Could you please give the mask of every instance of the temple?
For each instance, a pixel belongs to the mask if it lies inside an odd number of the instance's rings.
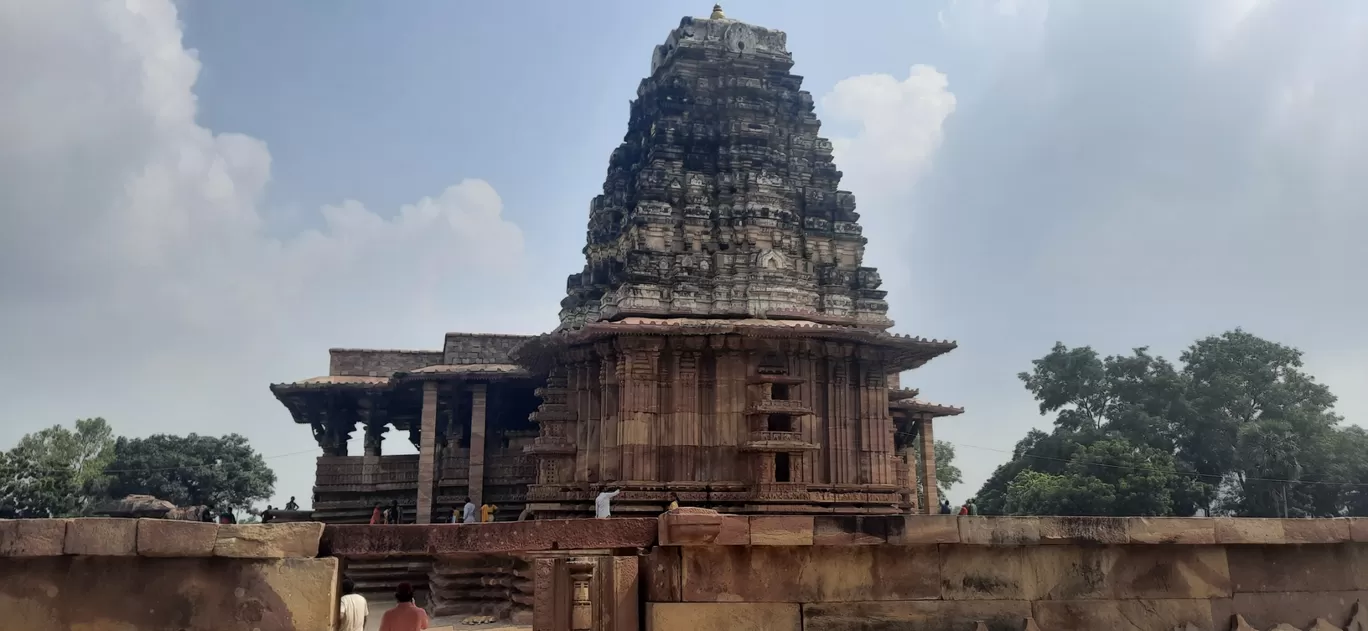
[[[536,519],[593,515],[593,498],[604,489],[619,489],[614,514],[658,514],[671,501],[736,514],[893,514],[937,509],[932,421],[963,409],[926,403],[901,386],[899,376],[956,347],[954,343],[893,334],[878,270],[863,265],[865,243],[853,194],[841,190],[830,141],[821,137],[811,94],[801,89],[784,33],[729,19],[717,7],[710,18],[685,18],[654,51],[649,74],[638,87],[623,142],[611,155],[603,191],[590,203],[584,268],[569,277],[556,330],[537,336],[447,334],[442,351],[332,350],[328,376],[270,386],[298,423],[310,426],[320,446],[313,506],[315,519],[333,523],[364,522],[375,504],[398,502],[410,523],[445,521],[466,499],[499,505],[498,520],[512,520],[527,506]],[[384,455],[384,439],[399,433],[417,446],[418,455]],[[348,454],[348,441],[357,430],[364,433],[364,454]]]

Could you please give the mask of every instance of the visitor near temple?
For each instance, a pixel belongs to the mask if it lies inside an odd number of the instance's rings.
[[[362,596],[355,593],[355,582],[349,578],[344,578],[341,585],[342,595],[339,605],[339,615],[337,625],[337,631],[364,631],[368,615],[368,607],[366,599]]]
[[[948,500],[943,498],[940,504],[940,514],[953,514],[952,508]]]
[[[295,496],[291,496],[289,500],[285,506],[285,510],[290,511],[299,511],[299,506],[296,500]]]
[[[414,592],[412,587],[408,582],[398,584],[395,594],[397,605],[389,610],[383,615],[379,631],[422,631],[428,628],[429,620],[427,613],[414,603]]]
[[[620,488],[610,491],[606,490],[598,494],[595,500],[595,508],[596,518],[607,518],[611,516],[611,500],[621,492]]]
[[[481,505],[480,512],[480,523],[489,523],[494,521],[494,515],[498,509],[497,506],[490,504]]]
[[[374,506],[370,520],[370,525],[376,525],[384,523],[384,512],[378,502]]]
[[[478,508],[471,499],[467,498],[463,508],[463,523],[470,524],[477,523],[478,515]]]

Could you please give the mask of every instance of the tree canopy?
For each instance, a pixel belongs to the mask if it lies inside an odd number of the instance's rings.
[[[941,497],[946,497],[949,489],[962,481],[962,473],[958,467],[953,464],[956,454],[953,444],[945,441],[935,440],[934,447],[935,464],[938,492]],[[915,452],[916,467],[920,468],[923,460],[920,450],[916,448]]]
[[[120,497],[130,494],[149,494],[182,506],[203,505],[245,510],[254,502],[268,498],[273,490],[276,476],[242,435],[230,434],[220,437],[202,436],[193,433],[185,436],[159,434],[143,438],[119,438],[114,448],[108,492],[111,496]]]
[[[77,420],[72,429],[56,426],[26,435],[11,449],[0,453],[0,515],[23,517],[55,517],[87,514],[97,503],[134,494],[152,495],[183,506],[206,505],[218,508],[245,510],[272,493],[276,476],[241,435],[231,434],[221,437],[156,435],[145,438],[116,438],[109,424],[102,418]]]
[[[0,452],[0,511],[22,517],[48,517],[80,514],[90,506],[99,486],[104,470],[113,457],[114,440],[111,428],[103,418],[76,420],[73,429],[55,426],[23,436],[15,447],[6,452]]]
[[[1038,402],[1041,415],[1054,414],[1053,432],[1031,430],[1016,446],[1011,460],[997,469],[978,494],[984,513],[1087,515],[1190,515],[1198,513],[1249,516],[1326,516],[1367,513],[1368,465],[1368,433],[1356,426],[1341,427],[1330,390],[1302,370],[1301,352],[1238,329],[1197,341],[1180,355],[1181,368],[1138,347],[1129,355],[1101,357],[1090,347],[1069,348],[1060,343],[1019,377]]]

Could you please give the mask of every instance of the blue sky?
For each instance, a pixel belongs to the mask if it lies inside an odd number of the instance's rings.
[[[236,431],[248,436],[280,474],[279,495],[308,497],[316,446],[269,394],[266,384],[324,374],[330,346],[436,348],[446,331],[537,332],[553,326],[565,276],[578,269],[589,200],[601,188],[609,154],[625,133],[628,105],[652,52],[684,15],[707,15],[707,2],[209,2],[49,0],[0,8],[0,127],[0,448],[41,427],[101,414],[123,434]],[[1014,375],[1058,341],[1118,354],[1144,344],[1171,358],[1194,339],[1238,326],[1306,350],[1309,371],[1332,386],[1350,423],[1368,418],[1368,332],[1363,328],[1368,192],[1368,5],[1350,0],[1071,1],[1059,0],[868,0],[859,2],[726,2],[729,17],[783,30],[862,214],[869,241],[867,260],[881,269],[899,332],[959,340],[960,349],[903,379],[931,399],[969,408],[936,432],[956,444],[967,482],[950,493],[956,502],[977,488],[1029,427],[1048,425]]]

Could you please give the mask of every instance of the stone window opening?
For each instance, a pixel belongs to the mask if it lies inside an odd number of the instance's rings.
[[[782,482],[784,483],[791,482],[790,461],[790,454],[786,452],[775,453],[774,460],[774,478],[775,482]]]
[[[790,400],[790,388],[788,384],[783,384],[775,383],[771,385],[771,400]]]
[[[767,430],[771,431],[790,432],[794,431],[793,426],[793,420],[792,416],[785,414],[770,414],[767,418]]]

